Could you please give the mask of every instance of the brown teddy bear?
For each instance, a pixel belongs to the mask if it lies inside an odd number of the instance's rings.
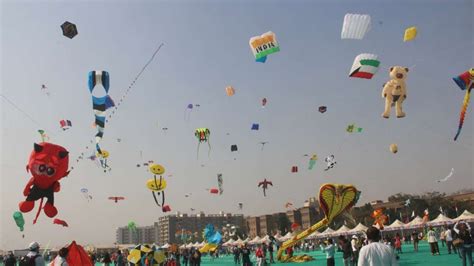
[[[406,80],[409,69],[405,67],[398,66],[394,66],[390,68],[390,76],[391,80],[384,84],[382,94],[382,98],[385,98],[385,109],[382,115],[383,117],[388,119],[390,115],[392,106],[395,106],[396,110],[396,114],[397,118],[405,117],[405,113],[402,110],[402,102],[406,99],[407,95],[405,80]]]

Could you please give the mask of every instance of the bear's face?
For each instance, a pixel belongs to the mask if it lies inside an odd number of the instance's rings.
[[[407,76],[407,74],[409,70],[408,68],[399,66],[394,66],[390,68],[390,77],[391,79],[400,80],[405,80]]]

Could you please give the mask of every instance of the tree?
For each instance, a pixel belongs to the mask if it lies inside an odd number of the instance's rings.
[[[282,215],[278,217],[278,222],[277,220],[278,226],[278,230],[282,233],[280,234],[284,235],[288,232],[291,227],[291,222],[287,216],[286,215]]]

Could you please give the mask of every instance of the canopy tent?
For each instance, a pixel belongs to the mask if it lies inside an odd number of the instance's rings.
[[[322,234],[320,232],[316,231],[314,232],[307,237],[307,239],[316,239],[317,238],[319,234]]]
[[[317,236],[319,237],[327,237],[336,231],[334,231],[334,230],[329,227],[327,229],[322,232],[322,233]]]
[[[261,238],[258,236],[255,237],[255,238],[249,241],[249,244],[253,244],[251,245],[255,244],[259,244],[262,238]]]
[[[238,238],[233,244],[237,246],[240,246],[244,244],[244,241],[242,239]]]
[[[384,231],[390,231],[402,229],[405,227],[405,223],[401,222],[400,220],[396,219],[393,223],[389,225],[384,227]]]
[[[171,245],[167,243],[160,248],[164,249],[168,249],[170,246]]]
[[[462,220],[465,221],[474,221],[474,214],[470,213],[469,211],[465,210],[461,215],[453,219],[452,218],[453,222],[457,222]]]
[[[270,243],[271,242],[270,237],[271,236],[267,235],[261,239],[259,243],[260,244],[266,243]]]
[[[229,239],[229,240],[222,245],[222,246],[226,247],[231,246],[233,245],[235,241],[233,239]]]
[[[284,242],[292,238],[293,236],[291,232],[289,232],[279,239],[280,242]]]
[[[418,216],[415,217],[415,218],[404,226],[404,228],[409,228],[409,229],[413,228],[417,228],[422,227],[424,226],[424,222],[422,218]]]
[[[337,236],[342,235],[347,235],[348,233],[348,232],[352,229],[346,226],[347,225],[342,225],[339,229],[332,233],[331,235]]]
[[[193,245],[194,248],[196,248],[200,246],[200,243],[196,241]]]
[[[277,240],[281,238],[282,237],[280,233],[278,231],[273,237]]]
[[[369,227],[364,226],[363,224],[359,223],[359,224],[348,232],[348,233],[352,234],[356,234],[366,232],[368,228]]]
[[[431,221],[427,223],[429,225],[436,226],[440,225],[449,224],[453,223],[453,219],[447,217],[442,214],[439,214],[438,217]]]

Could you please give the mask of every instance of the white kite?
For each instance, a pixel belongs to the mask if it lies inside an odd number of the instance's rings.
[[[371,19],[370,15],[354,14],[349,14],[349,13],[345,15],[341,35],[341,39],[363,39],[365,35],[370,29],[371,23]]]
[[[439,183],[440,182],[445,182],[452,176],[454,172],[454,168],[452,168],[451,173],[450,171],[449,175],[442,179],[436,181]]]
[[[359,78],[370,79],[374,76],[378,69],[380,64],[380,62],[377,55],[373,54],[364,53],[359,55],[355,58],[351,69],[349,75],[350,77]]]

